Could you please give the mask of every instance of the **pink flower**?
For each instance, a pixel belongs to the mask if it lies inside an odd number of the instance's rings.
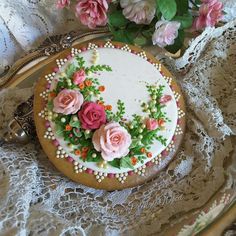
[[[82,69],[80,69],[80,70],[74,73],[73,76],[73,83],[76,85],[78,85],[84,81],[86,77],[85,71]]]
[[[108,8],[108,1],[106,0],[81,0],[77,3],[76,8],[76,16],[79,17],[79,18],[82,23],[83,24],[88,26],[89,28],[93,29],[97,26],[102,26],[106,25],[107,21],[107,15],[106,15]]]
[[[56,6],[58,9],[61,9],[70,5],[70,0],[58,0]]]
[[[129,148],[132,142],[131,137],[127,130],[118,123],[114,122],[112,122],[101,126],[100,129],[96,130],[93,136],[92,140],[94,147],[97,151],[101,152],[102,158],[107,161],[111,161],[116,158],[120,158],[126,156],[129,152]]]
[[[153,130],[157,129],[158,125],[158,121],[152,118],[148,118],[146,121],[146,128],[149,130]]]
[[[163,95],[159,100],[160,103],[163,104],[164,104],[172,100],[172,96],[170,95]]]
[[[63,89],[63,90],[59,92],[57,96],[54,98],[53,103],[54,106],[53,111],[57,113],[61,113],[66,115],[71,114],[75,114],[80,108],[83,103],[84,99],[82,94],[77,90]]]
[[[94,102],[85,102],[82,107],[78,115],[81,122],[81,125],[83,129],[89,129],[87,130],[97,129],[102,125],[106,123],[106,114],[104,108],[100,105]]]
[[[178,31],[180,27],[181,24],[179,22],[173,21],[170,22],[161,20],[156,23],[156,29],[152,37],[153,44],[156,45],[157,45],[162,48],[167,46],[168,45],[173,45],[178,35]]]
[[[209,26],[211,26],[211,27],[216,25],[222,17],[222,14],[223,4],[217,0],[202,0],[203,3],[201,5],[199,11],[199,17],[196,18],[193,24],[193,28],[197,30],[199,30]]]
[[[123,11],[124,16],[131,21],[135,22],[137,24],[150,24],[150,23],[153,19],[155,15],[156,9],[156,1],[154,0],[121,0],[120,3],[121,7],[124,8]]]

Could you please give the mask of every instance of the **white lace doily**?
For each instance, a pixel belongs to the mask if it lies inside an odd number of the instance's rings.
[[[232,142],[231,137],[236,131],[236,20],[216,29],[210,28],[192,42],[182,58],[175,60],[167,58],[162,58],[163,62],[170,68],[182,87],[185,96],[187,108],[187,129],[182,148],[177,157],[169,166],[167,170],[161,172],[155,180],[144,185],[121,191],[108,192],[100,190],[95,190],[72,182],[57,171],[50,163],[38,144],[18,145],[4,145],[0,147],[0,235],[35,235],[39,236],[52,235],[86,235],[91,236],[105,235],[109,236],[122,235],[165,235],[165,227],[161,229],[166,223],[175,223],[183,213],[203,206],[218,190],[227,179],[227,184],[225,188],[235,188],[235,179],[230,174],[235,172],[235,166],[231,166],[231,172],[226,175],[223,165],[226,158],[236,147]],[[14,89],[0,92],[0,127],[1,131],[11,116],[11,112],[19,102],[25,100],[33,91]]]

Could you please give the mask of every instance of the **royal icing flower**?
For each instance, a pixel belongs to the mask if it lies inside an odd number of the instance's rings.
[[[199,30],[209,26],[215,26],[219,21],[222,17],[223,4],[220,1],[216,0],[202,0],[203,3],[201,5],[199,9],[199,17],[196,18],[193,24],[193,28],[197,30]]]
[[[107,13],[106,15],[108,8],[108,1],[106,0],[79,0],[76,6],[76,16],[79,17],[80,20],[82,24],[86,25],[90,28],[92,29],[96,27],[97,26],[102,26],[106,25],[107,21]]]
[[[121,0],[120,3],[121,7],[124,8],[123,11],[124,16],[131,21],[135,22],[137,24],[150,24],[155,15],[156,9],[156,1],[154,0]]]
[[[74,73],[73,76],[73,82],[75,85],[79,85],[80,84],[85,80],[86,76],[85,71],[82,69],[80,69],[80,70]]]
[[[172,100],[172,99],[171,95],[163,95],[159,100],[160,104],[165,104],[170,101]]]
[[[97,130],[95,132],[92,138],[92,140],[95,150],[102,153],[101,154],[102,158],[107,161],[111,161],[116,158],[121,158],[126,156],[129,152],[129,148],[131,144],[132,140],[131,141],[131,136],[126,129],[116,122],[110,122],[109,124],[103,125]]]
[[[85,102],[82,107],[78,114],[81,124],[82,128],[85,129],[90,130],[97,129],[102,125],[106,123],[106,114],[104,109],[105,108],[100,105],[94,102]]]
[[[70,0],[58,0],[56,6],[58,9],[61,9],[66,7],[70,5]]]
[[[147,120],[146,118],[146,128],[149,130],[154,130],[158,128],[158,121],[152,118],[148,118]]]
[[[53,102],[54,108],[53,106],[53,111],[57,113],[61,113],[66,115],[71,114],[75,114],[80,109],[82,104],[83,104],[84,99],[82,94],[77,90],[63,89],[63,90],[59,92],[57,96],[54,98]]]
[[[157,45],[162,48],[167,46],[168,45],[173,45],[176,38],[177,38],[179,29],[181,24],[179,22],[175,21],[162,21],[162,20],[157,22],[155,27],[156,29],[152,37],[153,44],[156,45]]]

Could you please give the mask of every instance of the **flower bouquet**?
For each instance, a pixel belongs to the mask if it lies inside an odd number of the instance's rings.
[[[200,31],[207,27],[215,26],[222,18],[223,14],[223,4],[217,0],[119,0],[79,0],[75,1],[65,0],[58,0],[57,5],[58,8],[63,8],[67,7],[73,10],[83,25],[84,24],[93,29],[99,26],[108,26],[112,34],[114,40],[141,46],[146,45],[151,43],[165,49],[171,53],[175,53],[182,48],[187,31],[193,33],[193,32]]]

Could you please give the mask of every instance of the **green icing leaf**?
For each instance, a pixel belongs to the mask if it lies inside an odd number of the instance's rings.
[[[91,138],[93,133],[91,132],[88,133],[84,132],[84,136],[86,140],[87,139]]]
[[[60,125],[57,124],[56,127],[56,135],[61,136],[63,135],[64,131],[64,127]]]
[[[73,127],[80,128],[81,126],[79,119],[75,116],[72,116],[70,120],[70,121],[69,125]]]
[[[170,20],[176,15],[177,11],[177,5],[175,0],[156,0],[157,2],[158,8],[159,6],[160,11],[165,19],[168,20]]]
[[[76,66],[74,64],[70,64],[66,69],[65,72],[68,78],[72,78],[71,77],[76,70]]]
[[[48,110],[53,110],[53,100],[52,100],[48,101],[48,102],[47,106]]]
[[[100,153],[98,153],[93,149],[91,150],[89,150],[87,154],[86,161],[91,162],[99,162],[103,160]],[[91,156],[95,153],[96,153],[97,156],[95,158]]]
[[[112,166],[116,168],[119,168],[120,170],[121,160],[122,159],[114,159],[113,161],[109,161],[108,164],[110,164]]]
[[[121,157],[120,166],[120,167],[125,168],[129,168],[134,169],[134,167],[131,163],[131,160],[129,156],[127,156],[122,158]]]
[[[73,128],[73,132],[75,136],[80,138],[82,135],[81,129],[80,131],[78,128]]]

